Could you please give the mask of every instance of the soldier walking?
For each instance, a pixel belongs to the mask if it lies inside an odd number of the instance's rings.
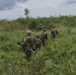
[[[40,38],[43,46],[45,46],[48,38],[48,33],[47,35],[46,29],[43,29],[43,31],[41,35],[41,38]]]
[[[21,42],[17,43],[22,46],[22,47],[24,54],[25,52],[26,58],[29,62],[31,56],[31,52],[35,53],[32,49],[32,44],[33,46],[31,35],[31,31],[27,31],[27,33],[25,34],[27,34],[25,39],[24,39],[23,43],[19,43]]]
[[[41,48],[41,44],[40,35],[38,34],[36,34],[36,49],[40,49]]]
[[[56,37],[58,33],[58,31],[54,26],[51,31],[51,34],[53,38],[57,38]]]

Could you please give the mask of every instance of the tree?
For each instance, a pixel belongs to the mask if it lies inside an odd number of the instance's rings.
[[[25,8],[24,13],[25,11],[24,16],[25,14],[27,19],[29,17],[29,13],[30,13],[29,9]]]

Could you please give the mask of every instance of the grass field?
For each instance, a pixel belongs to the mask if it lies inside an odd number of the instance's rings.
[[[40,50],[38,50],[36,54],[34,54],[32,53],[31,61],[30,59],[29,63],[26,59],[25,55],[22,50],[20,46],[17,45],[17,42],[22,40],[25,36],[25,34],[28,29],[26,28],[22,29],[20,28],[16,25],[14,26],[12,25],[9,27],[5,25],[6,26],[2,25],[4,26],[0,26],[0,75],[76,75],[76,27],[69,27],[61,25],[62,26],[57,26],[58,31],[59,33],[57,37],[58,38],[53,39],[50,34],[50,30],[48,29],[47,28],[48,37],[49,35],[46,47],[44,47],[42,46]],[[41,35],[41,31],[37,32],[39,31],[33,30],[32,35],[32,37],[34,37],[36,33],[40,33]],[[18,28],[15,28],[16,27]]]

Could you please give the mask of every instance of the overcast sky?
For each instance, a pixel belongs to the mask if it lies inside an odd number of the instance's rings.
[[[8,19],[15,19],[21,17],[21,16],[24,17],[24,9],[27,8],[32,11],[30,11],[30,16],[35,17],[39,16],[42,17],[48,17],[52,15],[54,16],[63,15],[75,15],[76,17],[76,0],[0,0],[0,19],[5,19],[3,18]]]

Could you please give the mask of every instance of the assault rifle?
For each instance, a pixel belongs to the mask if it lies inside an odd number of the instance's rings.
[[[26,49],[34,53],[34,54],[37,53],[33,50],[27,47],[25,47]],[[21,46],[23,46],[20,42],[16,43]]]

